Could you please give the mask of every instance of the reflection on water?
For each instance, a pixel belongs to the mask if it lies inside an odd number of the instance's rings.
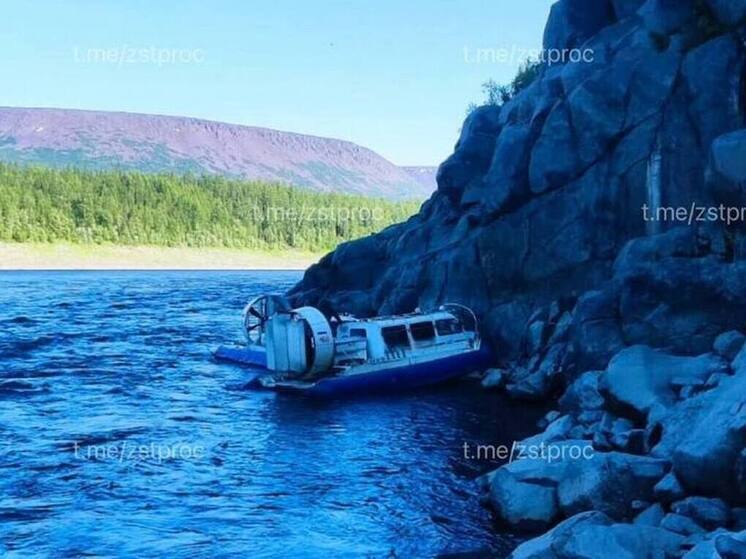
[[[213,362],[209,352],[222,342],[239,339],[240,311],[248,297],[267,291],[283,291],[300,278],[295,272],[139,272],[23,273],[0,273],[0,433],[4,446],[0,459],[0,550],[20,557],[97,555],[114,556],[225,557],[240,555],[255,557],[429,557],[440,553],[485,550],[501,555],[514,544],[510,535],[495,535],[489,514],[479,505],[473,478],[490,469],[488,464],[464,459],[462,443],[506,443],[531,431],[539,411],[523,410],[463,383],[405,395],[325,402],[242,389],[247,370]]]

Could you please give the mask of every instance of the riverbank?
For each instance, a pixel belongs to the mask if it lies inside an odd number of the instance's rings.
[[[0,243],[0,270],[148,270],[152,269],[171,270],[303,270],[319,259],[321,255],[302,251],[261,252],[239,249],[137,246],[16,243]]]

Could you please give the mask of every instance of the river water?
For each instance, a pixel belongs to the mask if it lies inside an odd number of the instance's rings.
[[[494,464],[464,458],[463,444],[503,444],[530,433],[540,412],[503,401],[465,381],[415,393],[326,402],[245,389],[248,370],[212,361],[211,353],[219,344],[240,340],[240,310],[250,296],[269,291],[284,291],[301,277],[297,272],[0,272],[0,556],[6,557],[403,557],[434,557],[442,554],[479,551],[502,557],[516,544],[513,536],[495,531],[489,513],[479,505],[475,478]]]

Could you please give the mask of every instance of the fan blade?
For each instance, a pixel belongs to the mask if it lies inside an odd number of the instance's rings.
[[[263,315],[257,311],[254,307],[250,307],[249,309],[249,313],[258,318],[261,320],[263,320]]]

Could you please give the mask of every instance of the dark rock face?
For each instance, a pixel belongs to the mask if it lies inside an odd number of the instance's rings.
[[[734,26],[743,22],[746,17],[746,1],[742,0],[707,0],[708,5],[722,24],[730,26]]]
[[[634,15],[645,2],[647,0],[613,0],[613,5],[615,13],[617,19],[623,19]]]
[[[663,34],[670,34],[681,29],[687,23],[691,21],[696,17],[694,9],[695,0],[648,0],[640,11],[646,27],[653,32]]]
[[[363,315],[410,311],[452,301],[472,306],[480,317],[483,332],[504,359],[518,359],[525,351],[525,337],[530,315],[558,300],[586,299],[585,292],[600,291],[609,303],[604,315],[575,312],[569,339],[579,352],[579,367],[600,370],[621,347],[640,343],[691,354],[708,352],[715,337],[728,327],[741,328],[735,311],[746,310],[743,275],[746,244],[736,226],[649,218],[659,208],[746,201],[742,186],[744,106],[742,77],[745,57],[737,30],[722,25],[704,4],[667,0],[628,1],[564,0],[554,5],[546,33],[546,43],[555,47],[575,46],[593,50],[593,61],[546,65],[536,81],[502,107],[482,106],[466,119],[453,154],[438,170],[438,190],[410,221],[342,247],[310,268],[291,294],[295,301]],[[651,32],[649,19],[659,21]]]
[[[544,49],[568,49],[577,47],[613,21],[615,14],[613,5],[607,0],[560,0],[552,6],[544,37]]]
[[[487,171],[495,148],[496,134],[499,129],[499,119],[500,111],[498,107],[484,106],[478,108],[471,113],[464,123],[460,137],[456,145],[454,154],[441,165],[437,174],[438,190],[453,200],[460,198],[461,193],[473,182],[481,179]]]
[[[742,129],[737,131],[720,136],[713,141],[708,169],[706,175],[707,185],[712,194],[712,198],[719,204],[738,209],[746,196],[746,151],[746,131]],[[743,234],[744,228],[744,222],[737,220],[730,226]]]

